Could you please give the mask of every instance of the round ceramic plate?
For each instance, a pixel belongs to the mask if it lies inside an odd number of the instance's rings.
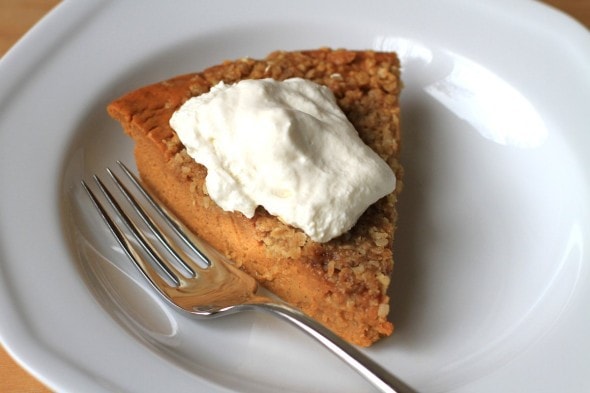
[[[394,335],[363,351],[420,392],[587,391],[590,344],[589,232],[590,138],[587,109],[590,98],[590,34],[580,25],[556,11],[532,1],[377,1],[369,3],[309,0],[293,2],[184,1],[137,4],[130,2],[65,2],[38,25],[0,62],[0,338],[9,351],[27,368],[50,387],[60,391],[123,391],[356,392],[372,390],[361,378],[303,334],[267,315],[246,314],[210,321],[191,321],[159,301],[117,248],[80,189],[80,181],[121,159],[133,167],[132,144],[105,112],[107,103],[131,89],[180,74],[200,70],[228,58],[261,57],[274,50],[311,49],[324,46],[399,52],[405,87],[402,97],[404,186],[395,245],[396,266],[391,289]]]

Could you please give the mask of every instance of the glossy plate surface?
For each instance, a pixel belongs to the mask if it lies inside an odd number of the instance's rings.
[[[53,389],[76,391],[132,391],[349,392],[370,391],[370,386],[301,333],[266,315],[247,314],[206,322],[188,320],[158,301],[116,247],[83,195],[78,182],[120,159],[133,166],[131,143],[104,111],[107,102],[134,88],[241,56],[261,57],[274,50],[310,49],[324,46],[398,51],[402,60],[405,88],[402,98],[405,179],[396,244],[396,266],[391,291],[395,334],[365,352],[421,392],[587,391],[590,344],[590,261],[587,250],[590,243],[590,135],[587,121],[590,98],[590,34],[572,20],[534,1],[444,1],[376,1],[369,6],[331,1],[298,1],[287,5],[269,1],[247,2],[178,2],[137,5],[130,2],[83,2],[62,4],[25,37],[0,63],[0,339],[19,361]]]

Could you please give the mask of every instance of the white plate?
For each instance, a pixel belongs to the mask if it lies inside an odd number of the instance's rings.
[[[181,73],[196,71],[225,59],[263,56],[274,49],[304,49],[325,46],[398,51],[402,57],[405,86],[402,106],[406,176],[396,246],[396,268],[392,288],[392,318],[398,328],[395,334],[365,352],[422,392],[589,391],[590,338],[589,182],[590,33],[572,20],[538,3],[526,1],[377,1],[369,3],[298,1],[287,4],[270,1],[160,2],[155,4],[127,2],[74,2],[62,4],[27,35],[0,63],[0,338],[19,361],[53,389],[61,391],[230,391],[253,392],[371,391],[364,381],[302,334],[272,318],[252,313],[208,322],[189,321],[161,304],[128,265],[80,193],[79,180],[119,159],[132,163],[131,144],[105,112],[106,103],[128,90]]]

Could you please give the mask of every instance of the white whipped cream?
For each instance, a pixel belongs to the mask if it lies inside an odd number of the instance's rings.
[[[338,106],[332,93],[328,88],[300,78],[293,78],[281,82],[270,79],[245,80],[229,86],[221,82],[205,94],[190,99],[171,117],[170,124],[193,159],[207,168],[206,185],[209,196],[225,211],[238,211],[251,219],[257,206],[261,206],[284,222],[302,230],[314,241],[325,242],[348,231],[369,206],[395,189],[396,180],[393,171],[373,150],[363,143],[355,129]]]

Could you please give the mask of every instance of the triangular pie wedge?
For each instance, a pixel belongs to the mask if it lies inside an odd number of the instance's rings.
[[[112,102],[108,107],[109,114],[121,123],[125,131],[135,142],[136,164],[143,182],[193,231],[231,259],[261,284],[286,301],[298,307],[348,341],[361,346],[368,346],[393,332],[393,324],[388,320],[389,298],[387,292],[393,267],[392,245],[397,215],[395,205],[402,183],[402,169],[399,163],[400,129],[399,123],[400,63],[395,53],[364,51],[334,50],[324,48],[310,51],[275,51],[262,60],[246,58],[224,62],[201,72],[180,76],[135,90]],[[393,169],[397,178],[396,190],[369,207],[350,231],[326,243],[316,243],[301,231],[285,224],[259,207],[251,220],[239,213],[225,212],[210,199],[204,187],[206,169],[190,158],[169,123],[170,117],[188,98],[205,93],[220,81],[232,83],[245,79],[273,78],[281,81],[292,77],[301,77],[329,87],[336,96],[338,104],[355,127],[363,141],[382,157]]]

